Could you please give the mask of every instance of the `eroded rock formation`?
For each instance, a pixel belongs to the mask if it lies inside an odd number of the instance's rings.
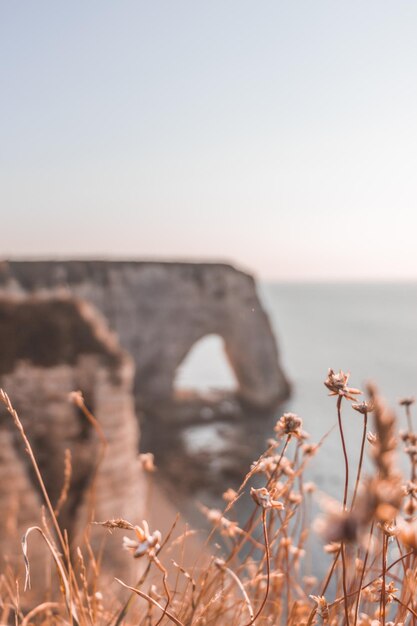
[[[133,388],[134,366],[131,357],[121,348],[97,311],[85,303],[68,297],[19,296],[0,298],[0,386],[7,391],[20,417],[32,446],[53,505],[57,504],[64,480],[64,463],[66,450],[70,450],[72,471],[68,496],[59,515],[61,526],[68,530],[74,545],[82,543],[81,536],[92,516],[97,521],[121,516],[134,522],[142,518],[144,502],[142,479],[138,464],[138,425],[135,417]],[[43,499],[19,434],[3,405],[0,409],[0,500],[2,511],[0,518],[0,554],[15,566],[22,563],[20,538],[29,526],[40,524]],[[69,401],[69,393],[75,390],[81,390],[89,407],[99,422],[107,441],[105,452],[96,432],[77,406]],[[120,547],[120,537],[110,537],[103,561],[110,560],[112,576],[130,566]],[[36,539],[31,546],[31,560],[35,574],[44,579],[45,547]],[[99,547],[103,539],[103,529],[92,529],[92,543]]]
[[[224,340],[227,356],[236,375],[239,397],[251,406],[261,409],[272,407],[288,395],[289,389],[287,381],[280,366],[276,343],[268,318],[260,303],[252,277],[227,265],[220,264],[90,261],[46,261],[42,262],[3,262],[0,266],[0,293],[69,293],[93,303],[106,317],[111,327],[116,330],[122,345],[133,357],[136,367],[136,394],[140,406],[151,407],[172,398],[174,377],[178,367],[194,344],[205,335],[218,333]]]

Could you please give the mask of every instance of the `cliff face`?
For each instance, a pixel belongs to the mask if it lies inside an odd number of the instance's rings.
[[[140,520],[144,509],[143,480],[138,463],[138,426],[134,410],[133,382],[134,368],[132,360],[120,347],[103,322],[99,313],[85,303],[70,298],[0,297],[0,386],[6,390],[20,417],[32,446],[52,503],[56,506],[64,483],[65,459],[69,449],[72,468],[68,494],[59,514],[60,526],[68,530],[72,545],[82,545],[81,537],[90,521],[121,517],[134,521]],[[20,539],[29,526],[40,524],[43,499],[19,434],[5,408],[0,406],[0,501],[3,513],[0,517],[0,554],[18,568],[22,565]],[[123,573],[130,564],[120,548],[120,537],[109,539],[103,554],[104,562],[110,561],[111,567],[102,571]],[[68,400],[70,392],[80,389],[96,417],[108,442],[105,451],[97,434],[78,406]],[[34,580],[42,581],[45,574],[46,549],[39,540],[34,540],[30,549]],[[105,532],[93,526],[91,538],[93,546],[100,549]]]
[[[276,344],[268,318],[258,298],[253,278],[227,265],[211,264],[91,261],[46,261],[42,262],[3,262],[0,266],[0,293],[69,293],[93,303],[104,315],[119,337],[121,344],[133,357],[136,368],[135,388],[139,406],[149,406],[172,398],[175,372],[194,344],[205,335],[218,334],[223,338],[228,358],[238,380],[238,393],[241,399],[257,409],[270,408],[288,396],[289,386],[281,368]]]

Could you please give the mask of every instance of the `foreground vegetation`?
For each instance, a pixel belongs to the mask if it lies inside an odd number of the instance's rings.
[[[68,466],[59,503],[51,503],[23,427],[6,393],[1,392],[0,396],[24,442],[44,497],[46,509],[39,527],[28,529],[22,541],[23,557],[26,567],[26,588],[30,584],[30,534],[41,533],[54,564],[60,593],[55,597],[51,589],[44,589],[32,607],[25,607],[24,593],[10,568],[0,578],[0,624],[70,624],[82,626],[158,625],[173,623],[179,626],[230,625],[236,626],[338,624],[365,626],[417,624],[417,481],[416,477],[417,437],[413,429],[411,413],[412,398],[402,399],[408,427],[404,432],[398,431],[395,414],[386,407],[373,385],[367,389],[368,401],[359,401],[362,392],[349,386],[349,375],[329,370],[325,385],[333,399],[343,458],[344,489],[339,501],[322,498],[322,512],[312,524],[312,495],[317,486],[305,479],[305,471],[312,457],[320,453],[322,443],[311,443],[300,418],[287,412],[278,421],[267,449],[252,465],[238,490],[229,489],[223,494],[225,506],[223,511],[200,507],[213,527],[190,567],[172,559],[172,548],[184,550],[192,531],[186,531],[174,539],[170,531],[164,536],[145,522],[138,526],[124,519],[98,520],[105,532],[120,532],[120,548],[127,551],[126,558],[138,560],[138,580],[117,580],[106,593],[101,586],[100,560],[88,543],[88,531],[85,535],[86,546],[70,548],[66,531],[59,525],[59,511],[70,486],[71,470]],[[358,465],[352,468],[347,454],[343,426],[343,406],[349,402],[362,418],[362,438]],[[253,510],[245,524],[239,525],[234,515],[234,504],[246,493],[253,499]],[[330,566],[321,581],[312,575],[310,566],[312,555]],[[81,394],[73,394],[73,398],[102,439],[100,428],[85,406]],[[397,464],[398,451],[405,453],[409,460],[409,480],[405,479]],[[363,473],[364,454],[371,454],[373,470],[369,476]],[[153,471],[151,455],[143,455],[144,470]],[[372,413],[372,432],[368,430],[368,419]]]

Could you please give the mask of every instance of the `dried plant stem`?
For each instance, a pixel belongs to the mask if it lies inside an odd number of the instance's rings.
[[[161,610],[164,614],[167,617],[174,623],[178,626],[184,626],[184,624],[172,614],[168,611],[163,608],[157,601],[144,592],[128,585],[119,579],[115,578],[116,582],[138,595]]]
[[[121,609],[117,615],[116,620],[115,618],[114,626],[120,626],[122,623],[128,611],[132,604],[135,599],[135,590],[130,596]],[[144,582],[150,570],[151,566],[151,562],[149,561],[145,570],[141,577],[138,581],[136,585],[135,589],[141,586]]]
[[[117,615],[116,620],[115,618],[114,626],[120,626],[128,612],[135,599],[135,588],[133,588],[133,592]],[[157,554],[159,554],[163,548],[167,545],[178,522],[179,518],[179,514],[177,514],[173,522],[169,531],[165,537]],[[151,561],[149,561],[143,573],[137,583],[135,587],[139,587],[143,584],[147,577],[151,568]]]
[[[280,455],[273,472],[268,481],[266,487],[269,488],[275,479],[277,474],[283,457],[286,451],[291,439],[291,435],[288,435]]]
[[[268,534],[267,530],[266,517],[266,509],[263,509],[262,514],[262,521],[263,529],[265,544],[265,554],[267,574],[267,584],[265,594],[261,604],[256,614],[252,619],[246,626],[253,626],[256,620],[261,614],[266,604],[268,598],[270,586],[270,554]]]
[[[349,466],[347,453],[342,423],[341,412],[341,405],[343,396],[339,394],[337,402],[337,409],[339,430],[341,439],[345,465],[345,480],[343,502],[343,507],[346,511],[349,477]],[[345,617],[345,622],[347,626],[349,626],[349,618],[347,592],[346,571],[345,549],[344,542],[342,542],[340,550],[342,558],[342,582],[345,599],[344,605]]]
[[[412,433],[413,431],[411,413],[410,406],[408,403],[405,407],[407,421],[408,427],[409,432]]]
[[[9,397],[5,391],[0,388],[0,399],[3,403],[11,416],[21,436],[25,446],[25,450],[29,457],[39,484],[47,507],[49,512],[56,532],[64,553],[66,553],[66,544],[58,522],[52,505],[36,460],[31,446],[19,417],[12,405]]]
[[[330,568],[324,584],[319,595],[324,596],[330,583],[332,577],[340,555],[341,553],[341,548],[339,548],[335,556],[332,564]],[[314,607],[311,611],[308,619],[307,626],[311,626],[318,607]]]
[[[152,560],[153,562],[162,573],[163,575],[163,584],[167,598],[163,613],[159,620],[156,622],[155,626],[159,626],[167,612],[167,610],[171,602],[171,597],[167,582],[168,574],[166,569],[155,555]]]
[[[372,585],[378,580],[379,580],[380,576],[376,576],[378,577],[372,579],[367,583],[360,589],[359,588],[354,591],[349,593],[347,597],[352,597],[356,595],[360,592]],[[410,552],[397,559],[386,568],[387,573],[390,570],[403,560],[414,553]],[[330,604],[329,603],[329,608],[333,608],[344,601],[344,597],[339,597]]]
[[[355,617],[354,626],[358,625],[357,624],[359,607],[360,605],[360,600],[362,589],[363,582],[366,570],[366,567],[369,556],[370,547],[374,526],[374,522],[372,522],[369,534],[367,548],[363,564],[359,586],[358,594],[357,596],[355,610]]]
[[[108,444],[107,440],[101,425],[95,417],[87,407],[81,392],[73,392],[73,400],[76,405],[81,411],[96,433],[100,443],[100,450],[93,470],[89,488],[90,492],[90,497],[88,498],[89,508],[89,517],[91,522],[93,522],[96,499],[96,488],[99,471],[107,452]]]
[[[383,534],[382,541],[382,582],[381,599],[382,621],[382,626],[385,626],[386,620],[386,591],[385,587],[386,581],[386,571],[387,549],[388,537]]]
[[[345,624],[349,626],[349,617],[348,600],[348,596],[346,576],[346,560],[345,545],[343,541],[341,545],[342,569],[342,582],[344,598]]]
[[[354,491],[351,504],[351,508],[353,508],[356,498],[360,480],[361,473],[363,462],[364,451],[366,438],[367,424],[367,420],[368,416],[366,411],[364,414],[363,431],[361,446],[358,468]]]
[[[347,453],[344,435],[342,423],[341,412],[341,405],[343,397],[340,395],[337,400],[337,404],[338,422],[343,452],[345,467],[345,481],[344,490],[343,505],[344,509],[346,509],[348,489],[349,477],[349,466]]]
[[[71,456],[71,452],[68,448],[65,450],[64,469],[64,482],[54,512],[57,517],[58,517],[62,507],[67,500],[70,486],[72,471]]]
[[[47,601],[33,608],[30,612],[26,614],[21,623],[21,626],[28,626],[33,618],[41,613],[48,611],[48,612],[54,609],[59,610],[61,607],[60,603]]]
[[[417,617],[417,613],[409,606],[402,603],[400,599],[395,596],[393,596],[393,600],[397,602],[399,604],[405,609],[410,612],[413,617],[413,624]]]
[[[251,603],[248,595],[242,583],[237,575],[229,568],[225,565],[221,565],[222,569],[229,574],[235,582],[239,588],[244,598],[245,603],[249,614],[250,620],[250,625],[255,626],[255,617]]]

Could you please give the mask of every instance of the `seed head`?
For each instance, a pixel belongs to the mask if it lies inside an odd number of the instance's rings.
[[[340,550],[341,546],[340,542],[330,542],[324,546],[324,551],[329,554],[334,554],[338,552]]]
[[[319,444],[308,443],[310,444],[304,444],[302,447],[302,451],[305,456],[312,456],[316,454],[319,448]]]
[[[224,536],[228,537],[233,538],[243,533],[242,529],[239,527],[237,522],[229,519],[225,517],[219,509],[209,509],[203,505],[199,505],[201,512],[205,515],[207,519],[217,527],[220,533]]]
[[[127,521],[121,518],[116,518],[100,522],[92,522],[96,525],[99,525],[105,527],[111,531],[117,528],[127,530],[134,530],[134,525]]]
[[[285,413],[278,421],[274,429],[278,436],[293,436],[299,439],[305,439],[308,435],[302,431],[302,421],[300,417],[294,413]]]
[[[150,534],[149,525],[144,519],[142,522],[142,526],[135,526],[134,531],[136,535],[136,540],[125,537],[123,539],[123,548],[133,553],[134,558],[138,558],[146,554],[151,558],[155,556],[160,547],[161,533],[157,530]]]
[[[280,502],[278,500],[274,500],[270,492],[265,487],[257,489],[251,487],[250,494],[252,498],[256,504],[264,509],[276,509],[280,510],[284,509],[284,505]]]
[[[310,494],[317,490],[315,483],[310,481],[303,484],[303,492],[306,493]]]
[[[326,511],[324,515],[320,517],[314,522],[315,530],[325,539],[326,543],[333,543],[338,542],[351,543],[357,541],[359,530],[359,521],[355,512],[350,512],[345,510],[335,501],[328,499],[324,504]]]
[[[406,406],[406,407],[410,406],[415,403],[415,398],[413,397],[404,397],[399,400],[399,405],[402,406]]]
[[[319,617],[320,617],[324,620],[328,620],[329,616],[329,611],[328,604],[324,596],[320,596],[310,595],[309,597],[315,601],[317,605],[317,609],[316,611]]]
[[[409,522],[407,521],[401,521],[398,525],[398,537],[399,541],[414,552],[417,552],[417,525],[416,521]]]
[[[338,374],[334,372],[333,369],[329,369],[327,378],[324,382],[325,386],[330,390],[330,396],[342,396],[349,400],[354,401],[356,400],[355,395],[359,395],[363,392],[357,389],[348,387],[347,384],[351,373],[344,373],[341,369]]]
[[[372,403],[371,403],[364,401],[360,403],[354,403],[352,404],[352,408],[358,412],[365,415],[373,411],[373,407]]]
[[[383,583],[383,578],[379,578],[366,588],[363,590],[363,594],[366,599],[371,602],[380,602],[382,594],[383,588],[385,593],[384,592],[385,601],[387,604],[392,602],[394,599],[394,594],[399,590],[395,588],[393,580],[389,584]]]
[[[416,445],[417,443],[417,436],[415,433],[407,431],[401,430],[400,429],[399,434],[399,435],[401,439],[404,443],[409,443],[412,445]]]
[[[139,460],[141,464],[143,470],[146,472],[152,473],[156,471],[156,467],[154,461],[154,457],[153,453],[147,452],[149,453],[143,453],[139,455]]]
[[[230,488],[228,488],[222,495],[222,497],[225,501],[230,503],[237,499],[238,495],[238,494],[234,489]]]

